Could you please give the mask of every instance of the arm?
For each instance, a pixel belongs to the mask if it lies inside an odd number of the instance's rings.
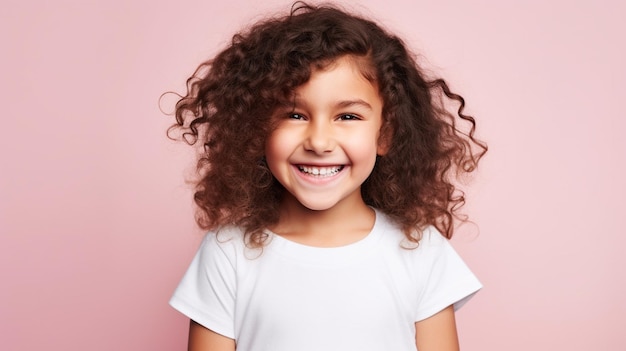
[[[234,340],[214,332],[191,320],[190,323],[188,345],[188,351],[235,351],[235,342]]]
[[[421,321],[415,323],[416,331],[416,346],[419,351],[459,351],[459,345],[457,333],[453,306],[451,305],[434,315]]]

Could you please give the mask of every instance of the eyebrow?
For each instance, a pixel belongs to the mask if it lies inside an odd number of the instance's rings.
[[[343,100],[339,101],[334,105],[338,108],[346,108],[354,106],[361,106],[370,110],[373,110],[372,106],[367,102],[361,99],[355,99],[353,100]],[[296,98],[295,97],[293,106],[296,107],[304,105],[308,105],[301,99]]]
[[[357,100],[351,100],[341,101],[337,103],[337,107],[339,107],[344,108],[353,106],[358,105],[362,106],[368,109],[372,110],[372,106],[368,103],[366,101],[359,99],[355,99]]]

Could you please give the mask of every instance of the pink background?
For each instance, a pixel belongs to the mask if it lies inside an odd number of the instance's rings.
[[[0,144],[0,350],[179,350],[185,347],[187,321],[166,303],[189,261],[202,234],[193,223],[191,193],[183,178],[190,170],[190,149],[165,138],[165,128],[172,122],[158,110],[158,95],[168,90],[180,90],[195,66],[222,46],[236,29],[261,13],[289,8],[289,1],[229,0],[225,1],[9,1],[0,10],[0,69],[2,128]],[[624,214],[626,144],[625,87],[624,6],[615,1],[455,1],[364,0],[349,6],[374,17],[407,39],[413,48],[428,57],[431,68],[447,77],[457,91],[464,95],[479,122],[479,135],[489,143],[490,151],[471,188],[467,211],[477,225],[465,225],[453,242],[483,282],[486,288],[457,314],[463,350],[624,350],[626,343],[620,317],[626,313]]]

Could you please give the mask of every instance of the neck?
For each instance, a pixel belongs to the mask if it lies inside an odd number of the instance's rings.
[[[291,196],[286,196],[281,203],[281,210],[279,222],[270,230],[290,240],[310,246],[329,247],[348,245],[361,239],[368,235],[374,225],[375,217],[375,212],[369,207],[364,202],[360,197],[352,201],[339,203],[329,209],[316,211],[306,208]]]

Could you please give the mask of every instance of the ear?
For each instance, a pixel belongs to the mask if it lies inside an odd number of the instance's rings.
[[[388,123],[384,123],[384,124],[381,128],[378,139],[377,144],[377,156],[383,156],[387,154],[391,146],[392,141],[393,137],[393,132],[391,127]]]

